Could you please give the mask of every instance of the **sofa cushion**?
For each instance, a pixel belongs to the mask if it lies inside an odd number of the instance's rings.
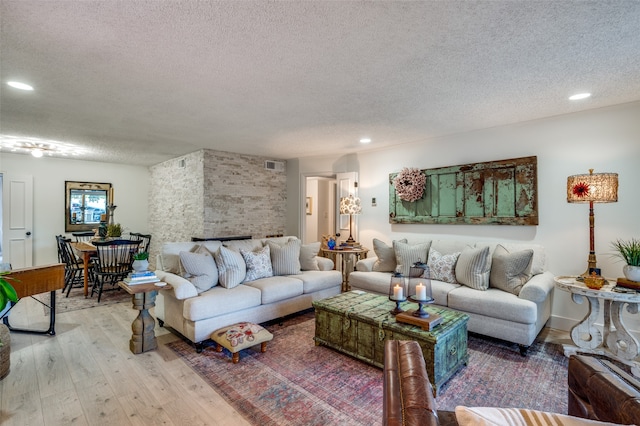
[[[246,285],[239,285],[231,290],[220,286],[214,287],[196,297],[189,298],[184,301],[183,314],[186,320],[197,321],[207,319],[212,317],[226,314],[261,305],[261,294],[260,290]]]
[[[410,269],[413,264],[419,261],[423,262],[427,261],[429,248],[431,244],[431,241],[419,243],[413,245],[399,241],[394,241],[393,246],[397,264],[396,270],[404,276],[409,276]]]
[[[261,304],[267,304],[277,302],[281,300],[288,299],[303,294],[303,285],[302,281],[296,278],[292,277],[279,276],[275,277],[264,278],[244,284],[246,285],[261,290]]]
[[[307,294],[326,289],[337,287],[341,287],[342,283],[342,273],[339,271],[304,271],[300,273],[302,274],[292,275],[289,277],[298,279],[303,282],[303,292]]]
[[[271,258],[274,275],[291,275],[300,273],[301,269],[299,257],[300,257],[301,241],[298,239],[291,239],[282,245],[272,241],[267,241],[271,252]]]
[[[180,275],[180,267],[179,253],[182,251],[194,251],[195,248],[201,245],[205,246],[211,253],[215,253],[222,244],[218,241],[208,241],[201,244],[197,244],[192,242],[167,242],[162,245],[160,256],[160,263],[162,264],[157,266],[164,271]]]
[[[241,254],[222,245],[219,250],[214,255],[219,273],[219,283],[224,287],[230,289],[238,285],[244,281],[246,274],[246,265]]]
[[[378,239],[374,238],[373,241],[373,248],[377,259],[373,266],[373,271],[380,272],[395,272],[397,265],[395,252],[393,247]],[[397,242],[407,243],[407,239],[402,239]]]
[[[432,247],[429,251],[427,264],[429,268],[431,278],[437,280],[454,284],[458,284],[455,274],[455,265],[461,252],[457,252],[443,255]]]
[[[456,280],[460,283],[478,290],[486,290],[489,286],[489,282],[491,263],[490,251],[489,246],[474,248],[467,246],[462,251],[458,258],[455,269],[456,276]]]
[[[181,266],[185,273],[184,277],[194,285],[199,293],[205,291],[218,284],[218,270],[213,256],[205,249],[197,252],[191,252],[183,251],[179,254]]]
[[[518,295],[523,286],[531,277],[531,268],[533,256],[533,250],[529,249],[510,253],[499,243],[493,253],[490,277],[490,286]]]
[[[494,288],[490,288],[485,291],[481,291],[465,286],[461,286],[454,289],[448,293],[448,307],[452,309],[458,310],[469,313],[473,313],[489,317],[502,319],[508,321],[512,321],[524,324],[535,324],[537,320],[537,305],[533,302],[519,298],[513,294]]]
[[[299,257],[300,265],[301,270],[305,271],[306,270],[319,270],[317,256],[320,250],[321,243],[319,241],[313,243],[302,245],[300,249],[300,253]]]
[[[270,249],[268,245],[263,247],[254,249],[253,251],[247,251],[240,248],[240,252],[246,265],[246,274],[244,282],[248,282],[267,277],[273,276],[270,254]]]

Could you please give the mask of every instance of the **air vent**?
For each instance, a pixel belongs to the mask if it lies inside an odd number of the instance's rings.
[[[285,163],[283,162],[278,161],[267,160],[264,164],[265,169],[277,171],[284,171],[285,169]]]

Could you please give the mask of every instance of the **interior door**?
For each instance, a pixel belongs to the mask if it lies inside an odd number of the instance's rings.
[[[337,239],[342,242],[348,239],[350,232],[350,219],[349,215],[341,215],[339,212],[340,198],[347,197],[352,194],[354,197],[358,197],[358,186],[357,182],[358,176],[357,172],[348,172],[346,173],[337,173],[336,176],[337,181],[336,202],[336,217],[339,218],[336,225],[336,234],[341,236]],[[355,240],[357,240],[357,215],[354,219],[353,228],[351,231]]]
[[[33,218],[33,177],[28,175],[15,175],[4,173],[2,181],[3,242],[3,262],[11,263],[13,269],[33,266],[33,252],[32,240]]]

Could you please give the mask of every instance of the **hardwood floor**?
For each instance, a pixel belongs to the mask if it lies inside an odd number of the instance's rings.
[[[11,333],[11,370],[8,376],[0,382],[0,425],[7,425],[192,425],[249,425],[242,417],[165,345],[178,337],[155,325],[159,346],[157,350],[138,355],[130,353],[131,323],[137,314],[130,304],[125,303],[58,314],[56,318],[56,337]],[[48,318],[40,304],[29,298],[21,301],[11,314],[12,325],[20,327],[48,328]]]
[[[129,351],[131,323],[137,314],[130,304],[125,303],[63,313],[56,317],[56,337],[11,333],[11,372],[0,384],[0,424],[4,426],[17,425],[212,425],[245,425],[249,424],[208,385],[165,345],[179,337],[156,325],[159,349],[135,356]],[[29,298],[21,301],[11,314],[12,326],[48,328],[48,319],[41,305]],[[545,328],[540,337],[556,343],[570,343],[568,332]]]

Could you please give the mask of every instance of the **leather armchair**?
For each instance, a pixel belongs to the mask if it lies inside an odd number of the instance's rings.
[[[568,375],[568,414],[579,417],[607,422],[622,424],[640,424],[640,381],[608,360],[584,355],[572,355],[569,360]]]

